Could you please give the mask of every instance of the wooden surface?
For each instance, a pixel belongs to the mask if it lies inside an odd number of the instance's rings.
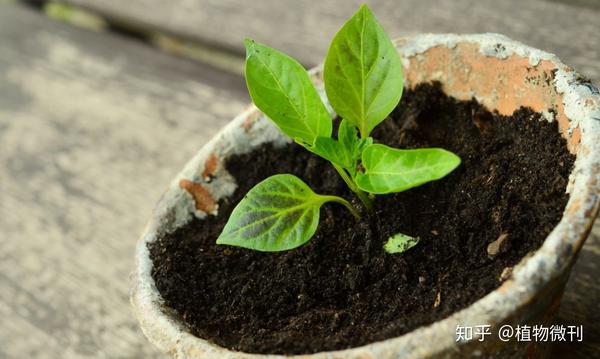
[[[150,46],[109,33],[94,33],[55,22],[19,5],[0,5],[0,205],[0,358],[164,358],[146,342],[133,317],[128,303],[129,273],[133,264],[133,248],[152,207],[171,178],[206,140],[245,106],[248,100],[241,76],[163,54]],[[250,7],[240,1],[70,0],[147,29],[164,29],[241,53],[241,38],[250,35],[301,56],[306,63],[316,63],[323,56],[329,37],[356,5],[337,6],[338,1],[319,1],[311,8],[306,1],[254,1]],[[499,31],[556,53],[600,84],[600,45],[598,11],[538,1],[447,1],[403,0],[394,8],[384,1],[373,2],[374,9],[393,34],[423,31]],[[600,351],[600,222],[585,245],[568,284],[559,318],[563,324],[584,324],[585,342],[555,345],[554,358],[595,357]]]
[[[155,202],[174,175],[211,136],[245,106],[247,100],[242,79],[197,64],[164,55],[147,46],[105,34],[92,33],[48,20],[40,14],[11,5],[0,5],[0,179],[0,358],[162,358],[142,335],[132,314],[128,299],[129,275],[132,269],[134,245]]]
[[[62,0],[65,2],[82,6],[115,20],[147,29],[158,29],[225,48],[243,55],[243,38],[250,37],[290,53],[307,65],[319,63],[325,55],[330,40],[341,25],[364,1],[358,0],[266,0],[256,1],[234,0],[127,0]],[[367,1],[390,35],[394,37],[406,34],[424,32],[453,32],[462,33],[485,32],[498,32],[535,47],[556,53],[567,63],[577,68],[580,72],[596,81],[600,80],[600,26],[598,22],[599,12],[585,8],[575,7],[560,3],[537,0],[449,0],[442,1],[406,0],[399,1],[374,0]]]
[[[552,359],[575,358],[600,358],[600,221],[596,220],[592,233],[584,245],[571,274],[560,308],[558,322],[565,325],[584,325],[584,343],[572,342],[561,342],[554,345]]]

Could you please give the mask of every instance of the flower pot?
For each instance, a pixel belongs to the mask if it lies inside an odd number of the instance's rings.
[[[534,254],[522,259],[510,276],[501,286],[473,304],[440,321],[417,329],[402,336],[351,349],[295,356],[299,358],[405,358],[427,357],[460,358],[475,356],[490,357],[544,357],[549,347],[546,343],[503,341],[493,334],[484,340],[456,341],[456,326],[491,325],[491,332],[496,333],[503,324],[550,323],[557,311],[570,270],[589,232],[599,207],[600,175],[600,95],[598,90],[553,55],[526,46],[500,35],[421,35],[397,40],[396,44],[405,68],[406,86],[412,87],[421,82],[440,81],[446,93],[458,99],[476,99],[488,108],[508,115],[523,105],[542,113],[550,121],[557,121],[560,133],[567,141],[569,151],[577,156],[568,184],[569,200],[561,220]],[[266,142],[285,144],[289,141],[256,108],[251,107],[232,121],[192,159],[173,181],[159,202],[137,246],[135,270],[132,279],[131,303],[144,333],[155,346],[177,358],[272,358],[285,356],[251,354],[227,350],[192,335],[169,308],[165,307],[151,275],[152,265],[147,244],[185,224],[194,217],[203,218],[218,211],[218,201],[232,194],[236,186],[232,178],[221,165],[228,156],[247,152]],[[321,68],[311,70],[314,82],[324,99]]]

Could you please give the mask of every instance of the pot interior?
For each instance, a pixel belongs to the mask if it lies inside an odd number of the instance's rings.
[[[452,47],[439,46],[433,47],[420,54],[410,57],[405,63],[405,75],[408,87],[412,87],[421,82],[437,81],[442,82],[445,93],[461,100],[468,100],[474,97],[489,109],[495,110],[504,115],[510,115],[521,106],[532,108],[534,111],[543,113],[548,120],[558,120],[560,134],[567,140],[570,153],[576,153],[581,139],[580,127],[572,128],[565,114],[562,94],[558,93],[554,85],[556,64],[548,60],[534,60],[530,57],[523,57],[515,53],[509,55],[505,53],[504,45],[498,42],[492,50],[496,56],[483,52],[479,44],[461,42]]]

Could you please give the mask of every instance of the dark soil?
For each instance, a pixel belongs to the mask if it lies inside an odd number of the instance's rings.
[[[277,173],[293,173],[308,183],[317,193],[341,195],[356,200],[329,164],[294,144],[275,150],[268,144],[248,154],[231,158],[225,165],[240,186],[231,198],[220,203],[219,215],[204,221],[196,220],[149,246],[154,263],[153,278],[167,305],[175,309],[195,334],[227,348],[254,353],[296,354],[348,348],[394,337],[444,318],[474,302],[500,285],[500,272],[516,263],[529,252],[536,250],[560,219],[567,200],[565,189],[574,158],[567,150],[565,141],[558,135],[556,124],[541,120],[539,115],[524,107],[508,117],[490,113],[475,101],[458,101],[444,95],[437,85],[423,85],[404,94],[400,105],[374,133],[375,140],[399,148],[440,147],[456,152],[463,160],[459,168],[445,178],[402,193],[377,197],[374,214],[358,222],[339,204],[326,204],[321,211],[321,222],[313,239],[299,249],[278,253],[265,253],[214,244],[233,208],[249,189],[264,178]],[[387,255],[382,247],[389,236],[398,232],[421,237],[421,243],[403,254]],[[503,250],[493,260],[488,256],[487,246],[503,235],[506,240]]]

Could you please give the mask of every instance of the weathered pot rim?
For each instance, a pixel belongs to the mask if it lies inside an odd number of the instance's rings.
[[[495,290],[466,308],[430,325],[422,327],[398,337],[345,350],[290,356],[253,354],[231,351],[194,336],[185,327],[164,305],[151,276],[152,262],[146,245],[160,234],[181,226],[193,216],[204,217],[206,212],[217,211],[213,202],[201,212],[190,195],[180,187],[181,180],[202,181],[201,171],[206,172],[212,157],[221,153],[243,152],[263,142],[287,142],[253,106],[240,114],[206,145],[197,154],[174,180],[157,205],[150,220],[137,244],[135,256],[135,269],[132,275],[131,302],[142,329],[149,340],[161,350],[180,358],[312,358],[421,357],[443,352],[456,345],[454,334],[457,325],[477,325],[498,322],[532,298],[536,292],[571,265],[589,232],[599,207],[600,183],[600,94],[574,71],[565,65],[554,55],[527,46],[499,34],[477,34],[467,35],[445,34],[423,34],[400,39],[396,41],[406,65],[407,59],[439,46],[452,48],[459,43],[476,44],[482,54],[499,58],[514,55],[529,59],[531,66],[544,59],[553,63],[556,69],[553,87],[562,94],[565,111],[570,123],[575,124],[581,132],[581,140],[569,186],[570,198],[560,222],[547,237],[542,247],[533,255],[522,260],[514,269],[512,277]],[[225,171],[216,175],[224,176],[223,182],[216,181],[203,185],[212,197],[218,199],[231,194],[235,186]],[[311,71],[318,84],[320,72],[318,68]],[[428,345],[423,347],[423,338],[427,338]],[[261,135],[252,138],[252,131]]]

